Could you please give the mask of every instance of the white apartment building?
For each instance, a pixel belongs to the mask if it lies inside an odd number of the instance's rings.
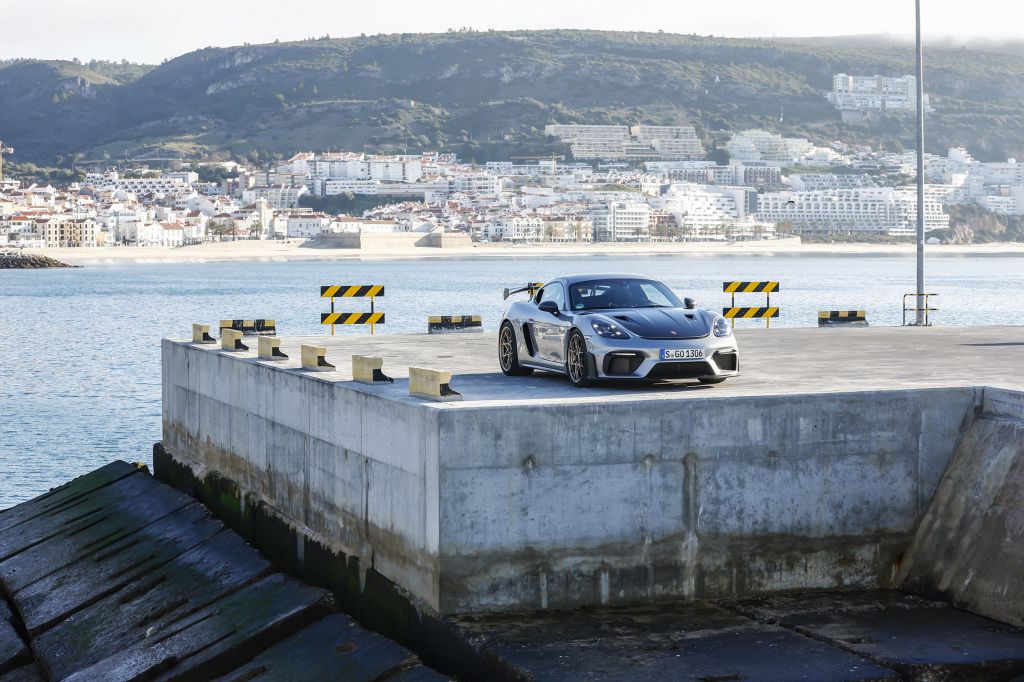
[[[649,162],[645,165],[649,171],[657,173],[672,183],[692,183],[702,185],[726,185],[756,187],[766,189],[774,189],[782,186],[781,167],[760,161],[719,165],[710,161],[690,161],[688,162]]]
[[[775,228],[773,224],[754,220],[751,215],[757,208],[757,193],[747,187],[729,187],[705,185],[690,183],[678,183],[671,186],[662,201],[662,208],[672,216],[682,235],[687,239],[712,240],[769,238],[774,236]]]
[[[799,163],[806,157],[814,153],[817,148],[808,140],[803,138],[785,138],[781,135],[758,129],[753,129],[735,133],[727,143],[726,147],[732,162],[757,162],[761,161],[785,164]]]
[[[278,210],[293,208],[298,206],[300,197],[309,192],[308,188],[304,186],[272,185],[268,186],[255,186],[242,191],[242,197],[243,203],[252,204],[263,198],[271,208]]]
[[[545,134],[557,138],[571,146],[572,154],[576,159],[594,159],[612,161],[679,160],[703,158],[705,153],[693,126],[646,126],[592,125],[546,125]]]
[[[448,177],[448,191],[453,193],[457,192],[490,197],[500,197],[502,192],[502,181],[500,177],[486,173],[458,173]]]
[[[331,217],[323,213],[311,213],[296,213],[288,215],[287,220],[287,229],[286,233],[289,238],[313,238],[319,235],[323,232],[329,231],[332,221]]]
[[[487,224],[484,229],[484,235],[491,241],[520,242],[539,241],[543,234],[544,225],[541,217],[529,216],[504,216],[496,219]]]
[[[610,201],[591,210],[590,217],[593,227],[594,241],[642,241],[649,238],[650,230],[650,207],[646,202],[638,201]]]
[[[912,75],[892,78],[878,75],[870,76],[856,76],[840,73],[833,76],[833,91],[826,94],[826,98],[840,111],[871,111],[878,112],[911,113],[916,111],[916,77]],[[929,109],[929,99],[926,93],[924,99],[925,111]]]
[[[798,232],[870,233],[897,236],[911,236],[915,234],[917,217],[916,194],[913,188],[876,187],[818,191],[765,193],[759,197],[757,217],[762,220],[777,223],[787,222]],[[925,231],[949,228],[949,217],[944,211],[940,201],[926,196],[925,209]]]
[[[869,174],[851,174],[821,173],[813,174],[799,174],[789,177],[789,185],[796,191],[811,191],[860,188],[878,186]]]

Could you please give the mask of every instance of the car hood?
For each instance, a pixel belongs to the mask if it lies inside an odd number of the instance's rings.
[[[706,337],[711,331],[711,317],[699,309],[692,310],[677,308],[629,308],[625,309],[602,311],[598,314],[611,320],[636,336],[649,339],[692,339]]]

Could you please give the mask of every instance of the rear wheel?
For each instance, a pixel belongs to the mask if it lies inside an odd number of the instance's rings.
[[[520,366],[518,355],[518,345],[515,334],[515,330],[510,322],[506,321],[500,327],[498,349],[499,363],[504,374],[508,376],[527,376],[533,374],[533,369]]]
[[[704,378],[700,378],[699,381],[702,384],[710,384],[708,385],[720,384],[726,381],[726,377],[706,377]]]
[[[587,387],[594,383],[588,376],[587,358],[588,354],[585,337],[577,330],[573,330],[569,336],[566,347],[566,374],[573,385],[579,387]]]

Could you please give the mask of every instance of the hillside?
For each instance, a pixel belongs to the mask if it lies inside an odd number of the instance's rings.
[[[888,40],[733,40],[700,36],[579,31],[527,31],[388,35],[198,50],[154,67],[26,61],[0,64],[0,137],[17,149],[16,161],[50,164],[60,155],[91,159],[131,156],[153,145],[168,145],[188,155],[280,155],[303,149],[339,148],[393,150],[445,149],[479,160],[554,151],[539,132],[550,122],[695,124],[711,147],[719,130],[759,127],[806,136],[820,142],[836,139],[909,147],[913,144],[912,121],[892,119],[875,127],[845,126],[823,97],[835,72],[899,75],[913,71],[913,53],[909,46]],[[1024,155],[1024,93],[1019,85],[1024,53],[938,46],[928,50],[926,84],[936,111],[927,124],[930,152],[961,143],[984,160]]]

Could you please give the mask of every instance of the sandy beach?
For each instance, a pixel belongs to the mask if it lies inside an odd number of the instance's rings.
[[[82,265],[129,263],[243,261],[346,260],[398,260],[431,258],[452,259],[475,258],[629,257],[687,255],[730,256],[838,256],[861,255],[867,256],[912,255],[915,249],[913,244],[888,245],[876,244],[801,244],[797,238],[769,241],[725,243],[600,243],[592,244],[570,243],[550,243],[523,245],[501,244],[478,244],[467,247],[443,248],[415,247],[379,249],[328,248],[312,246],[301,240],[227,242],[178,247],[111,247],[50,249],[25,251],[45,255],[70,264]],[[1024,242],[977,245],[928,245],[928,256],[1024,256]]]

